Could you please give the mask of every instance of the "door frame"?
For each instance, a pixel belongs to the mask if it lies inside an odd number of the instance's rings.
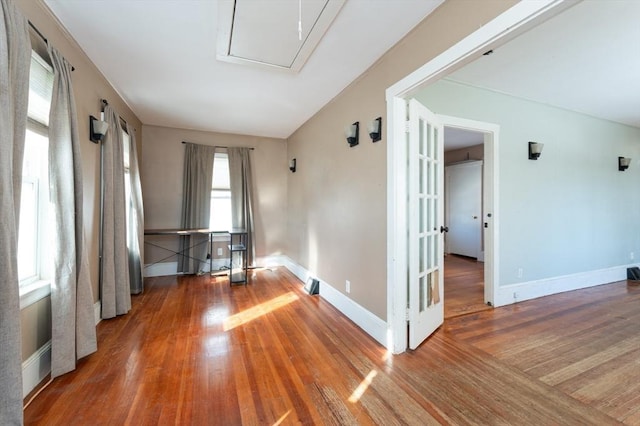
[[[484,155],[482,172],[483,176],[482,213],[482,222],[488,224],[488,228],[483,227],[484,233],[484,302],[493,306],[496,296],[497,284],[499,280],[499,221],[494,219],[499,216],[499,201],[498,197],[499,191],[499,158],[498,154],[500,126],[496,124],[443,115],[438,115],[445,127],[451,127],[483,133],[484,137],[483,149]]]
[[[387,349],[393,353],[401,353],[407,349],[407,303],[408,299],[407,284],[408,259],[407,240],[407,143],[407,99],[421,87],[437,81],[449,73],[480,57],[485,52],[513,38],[576,3],[576,0],[540,0],[533,2],[519,2],[503,13],[399,81],[386,89],[387,119],[386,138],[387,142]],[[494,275],[490,281],[496,288],[498,277]],[[492,169],[499,171],[497,161]],[[495,149],[496,162],[498,157]],[[496,174],[494,181],[498,181]]]

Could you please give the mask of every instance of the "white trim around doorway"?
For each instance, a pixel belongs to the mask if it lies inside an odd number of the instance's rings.
[[[506,11],[412,73],[386,89],[387,111],[387,254],[387,323],[388,349],[393,353],[405,352],[407,345],[407,240],[406,135],[407,106],[406,101],[416,90],[425,85],[437,81],[452,71],[474,60],[487,50],[560,12],[570,5],[575,4],[575,0],[539,0],[519,2]],[[498,276],[493,276],[492,282],[499,286]],[[496,163],[493,170],[499,170]],[[498,195],[496,190],[494,199]],[[495,174],[494,181],[498,180]]]
[[[499,259],[498,252],[499,240],[499,222],[495,219],[499,217],[499,205],[498,200],[499,188],[498,168],[499,159],[498,154],[500,125],[444,115],[437,115],[445,127],[451,127],[483,133],[484,137],[483,193],[483,209],[482,222],[488,224],[485,234],[484,267],[484,302],[495,307],[496,292],[499,279]]]

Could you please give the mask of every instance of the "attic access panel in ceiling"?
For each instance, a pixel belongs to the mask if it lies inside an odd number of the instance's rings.
[[[223,61],[244,64],[259,65],[297,72],[301,69],[318,44],[344,4],[346,0],[274,0],[266,1],[244,0],[219,2],[218,17],[218,35],[217,58]],[[299,22],[301,22],[301,33],[299,33]]]

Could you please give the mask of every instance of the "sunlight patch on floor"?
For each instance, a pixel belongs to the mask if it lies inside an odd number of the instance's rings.
[[[224,331],[228,331],[245,324],[261,316],[271,312],[300,298],[293,292],[289,292],[280,296],[233,315],[228,318],[224,321]]]
[[[347,401],[354,403],[358,402],[361,397],[365,392],[368,388],[377,374],[377,370],[371,370],[370,372],[363,380],[354,391]]]
[[[205,313],[202,318],[202,322],[204,327],[213,327],[218,326],[225,321],[229,314],[229,310],[227,306],[221,305],[216,305],[216,306],[209,308]]]
[[[291,412],[291,410],[290,410],[287,412],[276,421],[273,425],[273,426],[277,426],[281,424],[288,416]]]

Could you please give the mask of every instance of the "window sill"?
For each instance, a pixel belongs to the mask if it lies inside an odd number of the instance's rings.
[[[20,310],[22,310],[49,296],[51,293],[51,285],[50,281],[46,280],[41,280],[22,286],[20,289]]]

